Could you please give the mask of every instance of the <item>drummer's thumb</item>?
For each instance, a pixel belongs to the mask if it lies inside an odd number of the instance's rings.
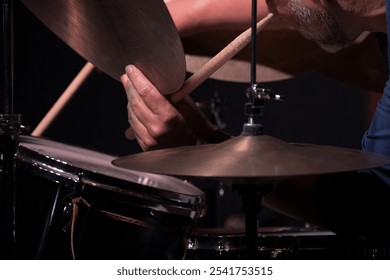
[[[126,129],[125,133],[125,137],[130,140],[134,140],[135,139],[135,135],[134,130],[130,127],[127,129]]]

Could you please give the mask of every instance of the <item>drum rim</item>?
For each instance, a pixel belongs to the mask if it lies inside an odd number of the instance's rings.
[[[257,251],[271,251],[276,250],[287,251],[298,245],[306,245],[299,248],[301,250],[317,249],[321,247],[307,246],[312,244],[307,244],[304,242],[313,239],[317,241],[324,239],[335,242],[337,239],[337,235],[331,231],[326,229],[308,229],[297,227],[280,227],[281,230],[268,231],[266,227],[259,227],[257,237],[259,241]],[[190,237],[188,250],[205,250],[217,252],[222,252],[245,251],[245,246],[247,237],[245,233],[241,231],[234,232],[232,231],[219,231],[211,231],[207,233],[195,231],[192,237]],[[328,245],[333,245],[330,241]],[[269,243],[273,243],[271,247]],[[279,243],[277,247],[275,243]]]

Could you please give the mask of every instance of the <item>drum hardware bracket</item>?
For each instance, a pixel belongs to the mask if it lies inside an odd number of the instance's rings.
[[[61,228],[64,233],[68,232],[71,224],[71,221],[73,205],[72,200],[68,200],[70,199],[66,200],[63,207],[62,216],[62,224]]]
[[[247,136],[254,136],[263,134],[263,127],[257,120],[257,118],[263,115],[264,108],[265,104],[265,100],[283,101],[284,99],[283,95],[276,94],[270,89],[263,88],[258,84],[254,83],[246,90],[246,95],[250,102],[245,104],[245,114],[248,118],[248,122],[244,124],[242,135]]]
[[[277,94],[272,91],[274,90],[263,88],[265,87],[259,87],[259,84],[255,84],[248,88],[246,92],[246,97],[250,99],[253,98],[257,100],[265,100],[284,101],[285,99],[286,98],[282,95]]]
[[[274,94],[271,90],[260,87],[256,82],[257,77],[256,72],[257,58],[256,60],[257,52],[257,34],[256,30],[257,20],[257,0],[251,0],[251,35],[250,56],[251,60],[250,75],[250,87],[247,89],[246,94],[250,102],[250,103],[245,104],[245,112],[248,117],[248,123],[244,125],[242,135],[247,136],[263,135],[263,130],[262,125],[258,123],[255,119],[263,114],[263,110],[266,99],[277,100],[281,100],[285,99],[282,96]]]
[[[0,114],[0,135],[10,135],[11,137],[15,135],[16,134],[20,134],[22,133],[30,130],[30,127],[27,127],[23,125],[21,125],[21,115],[19,114],[10,115],[6,114]]]
[[[67,196],[64,200],[63,204],[62,217],[62,224],[61,228],[64,233],[68,232],[71,226],[72,219],[74,208],[75,200],[78,198],[82,198],[82,192],[84,188],[83,177],[84,174],[81,171],[77,176],[78,178],[72,188],[74,188],[73,189],[72,193]]]

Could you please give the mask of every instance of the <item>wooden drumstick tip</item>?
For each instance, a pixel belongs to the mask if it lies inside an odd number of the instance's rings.
[[[180,89],[171,95],[166,97],[173,103],[177,103],[192,92],[196,88],[208,78],[223,65],[240,51],[251,41],[251,37],[252,29],[248,27],[248,29],[235,38],[235,39],[204,65],[195,73],[184,82]],[[256,24],[256,32],[259,33],[273,17],[273,13],[270,13]]]

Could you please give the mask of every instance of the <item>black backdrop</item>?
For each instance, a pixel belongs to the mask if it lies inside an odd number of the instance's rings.
[[[356,148],[360,148],[360,139],[367,125],[366,112],[367,94],[363,91],[346,85],[315,73],[308,73],[294,79],[264,83],[265,86],[286,97],[285,102],[267,102],[262,120],[266,134],[288,141],[332,145]],[[14,112],[22,114],[22,123],[32,131],[87,62],[53,34],[41,23],[19,1],[14,1]],[[121,156],[141,151],[136,142],[125,139],[124,132],[127,127],[126,96],[121,84],[103,73],[95,71],[83,84],[75,96],[56,119],[42,137],[101,152]],[[191,96],[202,105],[206,113],[210,113],[210,103],[218,97],[221,120],[226,131],[238,136],[245,121],[244,110],[246,84],[217,81],[209,79],[194,92]],[[227,199],[219,203],[233,212],[235,208]],[[215,195],[213,190],[211,197]]]
[[[287,100],[282,103],[276,102],[267,102],[262,122],[265,129],[265,133],[288,141],[326,144],[359,148],[361,136],[366,127],[366,97],[365,92],[348,86],[314,73],[307,74],[293,79],[268,83],[263,85],[285,96]],[[53,34],[40,22],[18,0],[14,3],[14,112],[22,114],[24,124],[33,130],[85,64],[87,62]],[[113,154],[124,155],[138,151],[137,144],[128,142],[122,134],[127,127],[126,96],[120,83],[103,73],[95,71],[85,82],[68,105],[52,124],[43,136],[48,138]],[[216,91],[221,101],[220,108],[222,120],[226,125],[225,130],[235,135],[240,133],[242,124],[245,120],[243,103],[247,100],[244,96],[247,84],[216,81],[209,79],[192,94],[193,99],[201,102],[208,112],[208,107]]]

